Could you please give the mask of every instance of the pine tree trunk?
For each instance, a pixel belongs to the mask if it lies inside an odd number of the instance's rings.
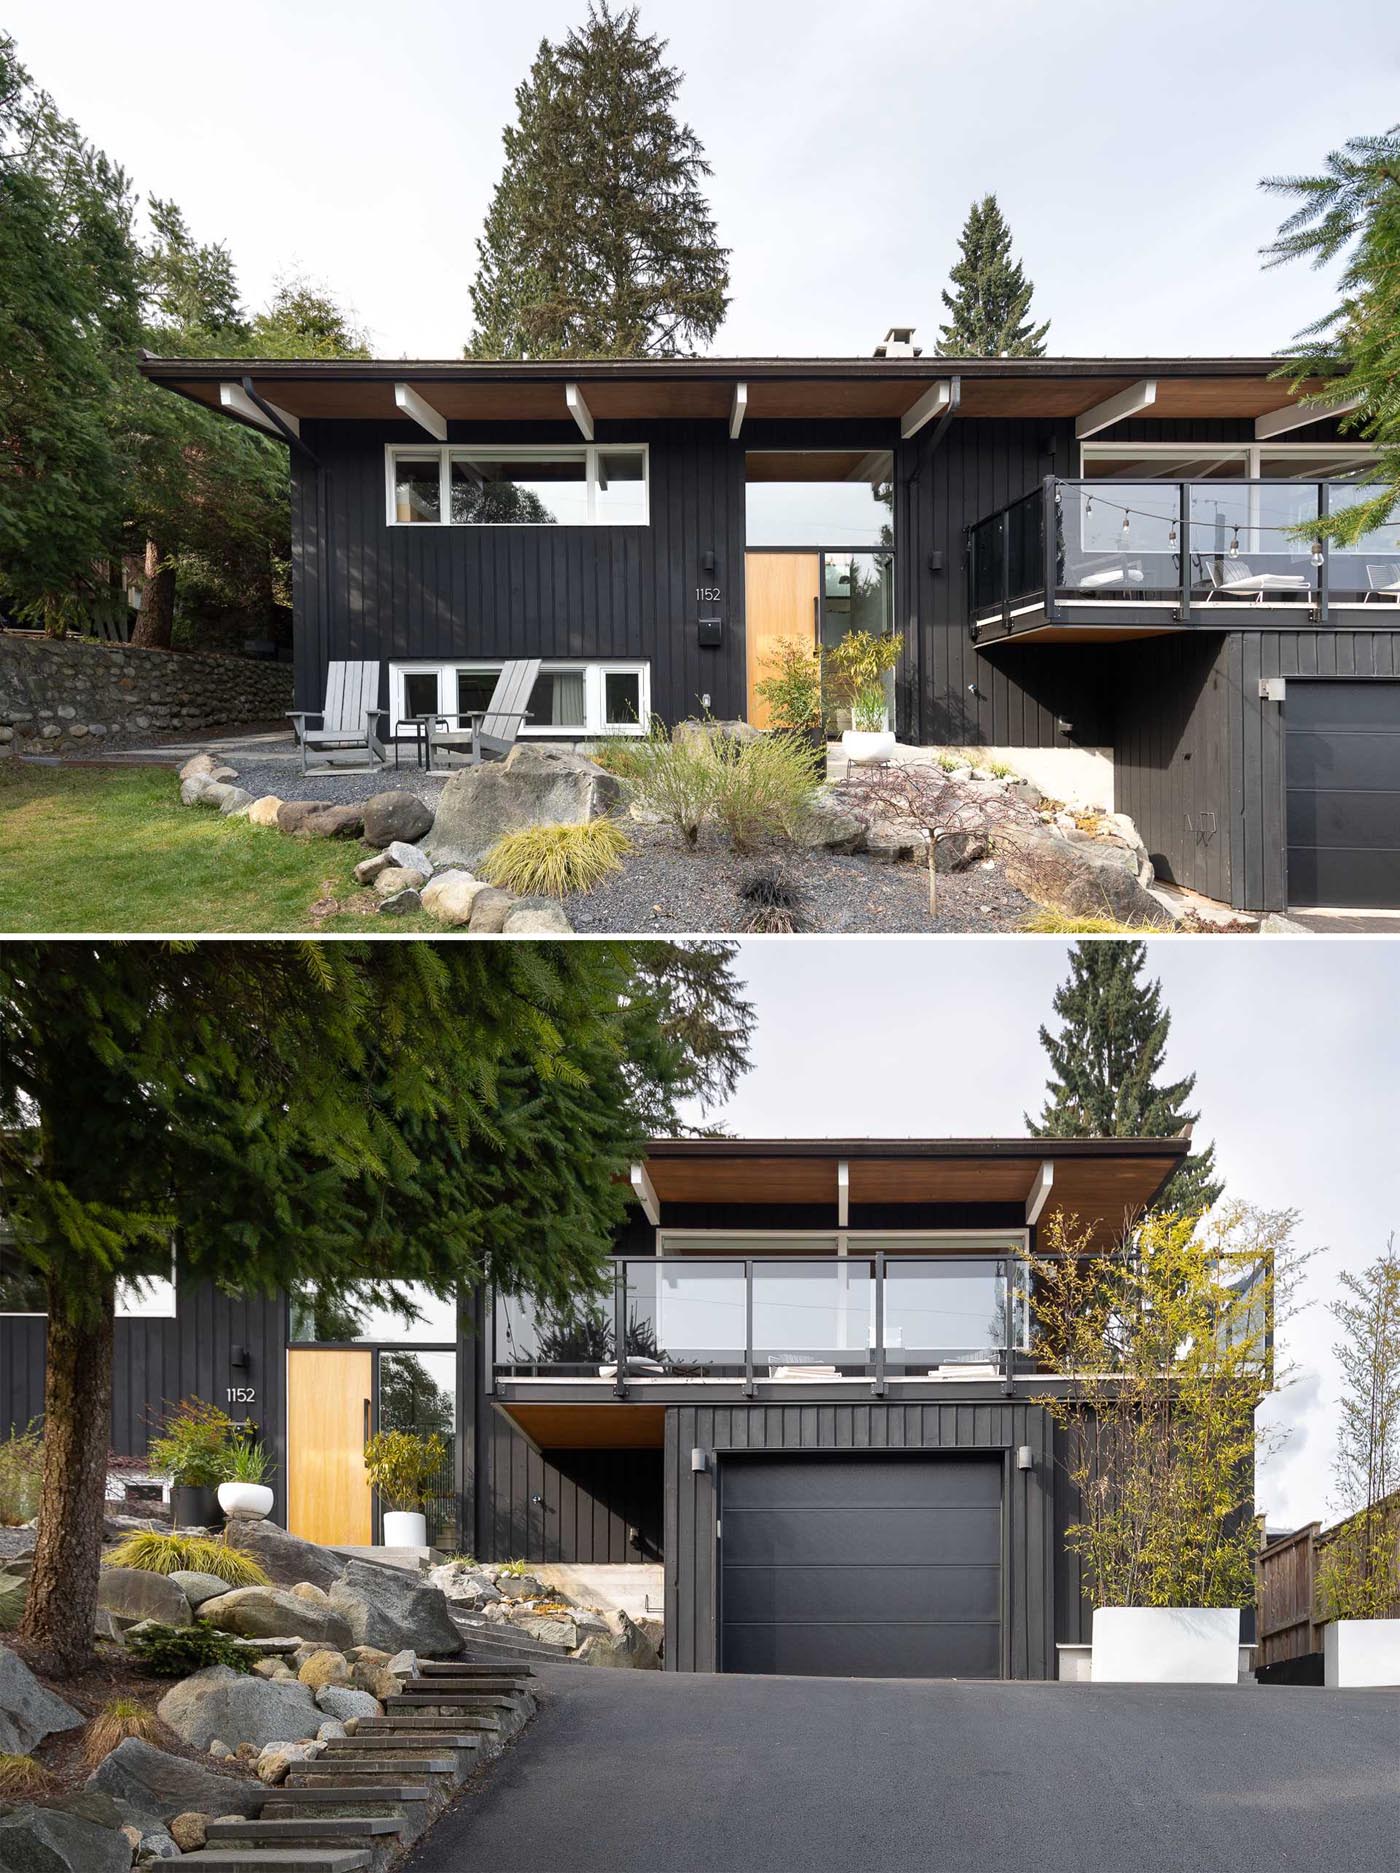
[[[114,1305],[112,1284],[85,1310],[75,1310],[72,1297],[51,1280],[48,1297],[43,1476],[36,1547],[19,1639],[36,1667],[52,1675],[80,1669],[92,1658],[110,1433]]]
[[[155,540],[147,540],[145,550],[145,579],[141,607],[131,642],[136,645],[155,648],[170,648],[172,638],[176,574],[173,567],[165,562],[165,552]]]

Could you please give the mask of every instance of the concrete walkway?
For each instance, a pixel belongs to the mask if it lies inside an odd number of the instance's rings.
[[[1224,1873],[1255,1866],[1358,1873],[1394,1866],[1400,1835],[1400,1694],[1279,1688],[1201,1689],[637,1674],[566,1666],[540,1672],[544,1707],[520,1745],[439,1822],[406,1863],[420,1873],[865,1873],[865,1869],[1035,1868],[1037,1873]]]

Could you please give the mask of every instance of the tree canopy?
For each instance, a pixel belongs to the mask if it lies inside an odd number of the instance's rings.
[[[1027,1128],[1034,1137],[1168,1137],[1178,1135],[1198,1117],[1185,1107],[1196,1082],[1193,1074],[1165,1084],[1160,1081],[1171,1018],[1162,1001],[1160,983],[1140,980],[1147,956],[1143,942],[1081,942],[1073,947],[1069,979],[1056,990],[1052,1006],[1064,1025],[1056,1035],[1042,1025],[1039,1037],[1052,1065],[1047,1097],[1038,1122],[1026,1117]],[[1207,1208],[1219,1198],[1224,1186],[1215,1174],[1214,1146],[1208,1144],[1186,1157],[1159,1202],[1187,1216]]]
[[[728,303],[728,251],[720,246],[702,183],[711,172],[698,135],[674,114],[683,74],[664,60],[666,42],[640,31],[636,7],[614,13],[605,0],[591,0],[587,21],[557,45],[543,40],[527,78],[515,93],[516,121],[504,131],[505,163],[477,247],[478,269],[470,290],[474,327],[465,355],[509,358],[677,356],[713,339]]]
[[[944,290],[941,297],[950,317],[942,327],[937,350],[940,355],[959,357],[1043,357],[1049,321],[1036,325],[1029,314],[1034,288],[1012,255],[1011,232],[992,193],[971,205],[959,239],[961,257],[949,272],[953,291]]]
[[[1369,532],[1386,524],[1400,505],[1400,128],[1399,124],[1378,136],[1360,136],[1328,155],[1324,174],[1267,177],[1260,184],[1266,191],[1299,197],[1299,204],[1280,226],[1277,240],[1264,250],[1266,266],[1307,258],[1316,269],[1343,259],[1339,304],[1299,335],[1292,362],[1284,372],[1298,386],[1319,375],[1328,381],[1311,395],[1317,403],[1357,397],[1358,405],[1341,418],[1341,427],[1377,444],[1378,460],[1362,480],[1378,490],[1370,497],[1327,517],[1320,529],[1342,545],[1353,545]]]
[[[329,1307],[357,1292],[389,1306],[413,1283],[445,1296],[485,1278],[559,1308],[595,1286],[629,1196],[625,1171],[651,1131],[682,1126],[682,1103],[728,1085],[744,1065],[750,1020],[720,946],[700,946],[704,964],[680,946],[627,944],[8,944],[0,954],[0,1188],[18,1259],[46,1283],[48,1322],[45,1492],[25,1636],[53,1657],[78,1657],[90,1643],[109,1409],[115,1283],[167,1271],[173,1243],[179,1281],[261,1293],[310,1283]]]

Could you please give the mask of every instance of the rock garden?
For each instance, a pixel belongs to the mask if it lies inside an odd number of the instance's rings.
[[[106,1524],[95,1666],[58,1684],[35,1676],[13,1639],[28,1585],[33,1529],[6,1529],[0,1566],[0,1873],[115,1873],[179,1857],[193,1868],[279,1866],[386,1869],[526,1723],[536,1706],[535,1665],[573,1657],[584,1664],[657,1668],[660,1637],[622,1614],[583,1607],[531,1575],[522,1563],[486,1567],[466,1557],[406,1566],[337,1552],[297,1538],[262,1516],[234,1515],[222,1534],[115,1515]]]
[[[212,755],[196,755],[180,772],[180,800],[192,808],[241,818],[291,840],[357,840],[367,853],[353,868],[357,894],[333,909],[416,920],[421,926],[486,934],[978,930],[1192,927],[1192,917],[1155,894],[1152,864],[1129,818],[1045,799],[1026,778],[958,751],[901,750],[827,780],[825,749],[809,736],[705,719],[580,751],[536,742],[518,744],[504,761],[455,770],[444,780],[415,773],[381,792],[383,776],[314,776],[317,799],[258,794]]]

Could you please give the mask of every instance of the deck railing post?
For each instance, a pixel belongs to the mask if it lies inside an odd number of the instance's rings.
[[[755,1396],[753,1263],[751,1259],[745,1261],[745,1366],[744,1395],[750,1397]]]
[[[1042,568],[1044,605],[1047,619],[1053,622],[1057,609],[1058,547],[1059,521],[1059,484],[1055,476],[1047,475],[1042,482]]]
[[[1180,591],[1180,617],[1182,622],[1190,621],[1192,587],[1190,521],[1190,483],[1182,482],[1177,484],[1179,510],[1177,520],[1180,545],[1179,577]]]
[[[627,1293],[627,1261],[619,1257],[614,1266],[614,1293],[613,1300],[615,1355],[616,1365],[614,1388],[614,1396],[621,1398],[627,1397],[626,1303]]]
[[[872,1392],[873,1396],[882,1397],[886,1394],[885,1302],[886,1257],[882,1252],[876,1252],[874,1259],[874,1304],[875,1370]]]
[[[1001,601],[1002,623],[1004,628],[1009,628],[1010,622],[1009,586],[1009,552],[1010,546],[1009,507],[1001,513],[999,531],[1000,541]]]
[[[1317,545],[1323,559],[1318,571],[1317,619],[1320,624],[1327,624],[1329,616],[1330,586],[1330,540],[1320,525],[1317,537]],[[1330,485],[1324,480],[1318,483],[1318,514],[1320,523],[1326,520],[1330,507]]]

